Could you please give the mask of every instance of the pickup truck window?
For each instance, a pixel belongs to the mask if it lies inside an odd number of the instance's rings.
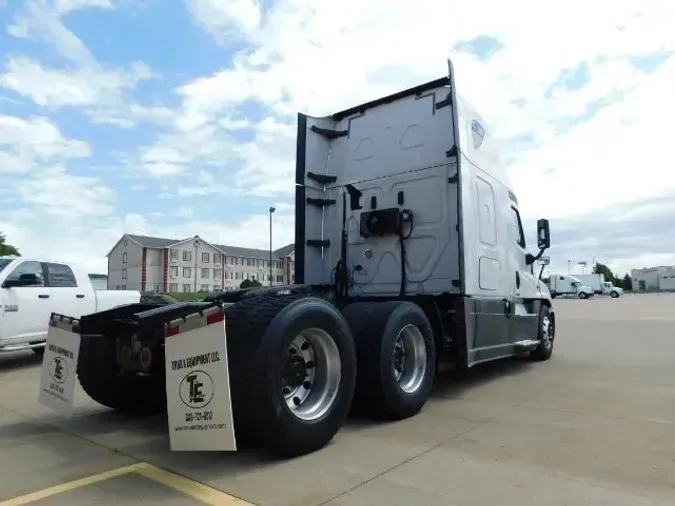
[[[33,274],[38,278],[38,283],[30,286],[45,286],[44,279],[44,271],[41,263],[36,261],[24,261],[17,266],[8,276],[5,280],[11,281],[18,280],[22,274]]]
[[[68,265],[52,263],[46,263],[47,273],[47,277],[50,287],[78,287],[77,282],[72,270]]]

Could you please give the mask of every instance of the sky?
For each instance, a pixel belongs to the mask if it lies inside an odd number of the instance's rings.
[[[463,95],[475,105],[498,140],[531,244],[538,217],[551,220],[551,270],[579,271],[578,262],[602,261],[622,275],[631,268],[675,263],[675,167],[670,152],[674,139],[668,116],[675,112],[675,3],[665,0],[594,2],[574,0],[554,4],[529,0],[467,2],[428,0],[105,0],[0,0],[0,229],[23,254],[83,264],[92,272],[106,272],[106,254],[124,232],[182,239],[198,234],[209,242],[266,249],[269,244],[268,207],[275,205],[273,241],[276,248],[293,242],[293,183],[297,111],[325,115],[447,74],[446,58],[452,58]]]

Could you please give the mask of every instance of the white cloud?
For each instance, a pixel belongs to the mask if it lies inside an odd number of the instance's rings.
[[[110,9],[114,8],[114,4],[112,0],[55,0],[55,7],[59,12],[64,13],[87,8],[97,8]]]
[[[186,4],[194,19],[218,40],[224,40],[233,35],[246,35],[260,26],[262,16],[260,0],[230,0],[226,2],[217,0],[186,0]]]
[[[133,127],[139,120],[163,124],[171,121],[173,113],[166,107],[139,105],[125,96],[142,81],[159,78],[144,62],[130,62],[128,68],[107,67],[99,63],[80,39],[63,24],[61,16],[70,12],[88,7],[113,8],[113,3],[106,0],[61,0],[51,3],[46,0],[28,0],[23,11],[16,15],[13,23],[8,28],[8,32],[16,37],[30,37],[47,41],[65,58],[76,65],[59,68],[47,68],[37,61],[26,56],[14,54],[7,54],[4,68],[0,76],[0,87],[32,100],[35,104],[52,109],[67,107],[83,108],[95,123],[109,123],[124,128]]]
[[[102,183],[97,177],[79,176],[69,174],[64,167],[58,165],[40,169],[32,177],[18,181],[15,187],[18,196],[27,204],[32,205],[45,215],[51,215],[60,218],[78,218],[82,216],[96,217],[110,215],[114,209],[113,205],[115,194],[113,190]]]
[[[26,173],[37,163],[48,162],[55,159],[84,158],[90,156],[91,152],[88,144],[84,141],[65,139],[55,125],[46,119],[38,117],[32,118],[23,118],[0,115],[0,173]]]

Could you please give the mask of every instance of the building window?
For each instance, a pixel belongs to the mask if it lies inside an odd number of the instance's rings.
[[[216,279],[221,279],[222,275],[222,270],[220,269],[214,269],[213,272],[213,278]]]
[[[127,252],[124,252],[122,255],[122,263],[127,263]]]
[[[202,252],[201,257],[201,261],[204,263],[209,263],[210,261],[210,253],[208,252]]]
[[[175,278],[178,277],[178,267],[176,266],[171,266],[169,270],[169,274],[171,278]]]
[[[284,280],[283,275],[277,275],[277,277],[276,281],[279,282],[283,282]]]
[[[205,284],[201,284],[203,285],[200,285],[200,291],[203,292],[208,292],[209,290],[209,285]]]
[[[243,278],[243,273],[239,272],[236,272],[235,275],[235,280],[242,280]]]
[[[147,290],[148,292],[157,293],[159,293],[161,289],[161,286],[158,284],[149,284]]]
[[[192,252],[189,250],[183,250],[182,253],[182,260],[185,261],[191,261],[192,259]]]
[[[178,260],[178,250],[172,249],[170,251],[170,259],[173,260]]]
[[[230,265],[235,265],[236,263],[236,258],[234,257],[229,257],[229,261]]]
[[[128,289],[127,288],[127,285],[121,285],[121,289],[124,290]]]
[[[170,293],[174,293],[178,292],[178,284],[176,283],[171,283],[169,286],[169,291]]]
[[[189,267],[183,267],[183,277],[187,278],[191,278],[191,268]]]
[[[126,238],[123,243],[125,247],[128,246],[128,241]]]
[[[214,291],[221,290],[221,286],[217,284],[215,285],[214,285],[213,289]]]
[[[190,292],[192,287],[191,286],[190,284],[183,284],[183,291],[184,293],[188,293]]]
[[[214,253],[213,256],[213,260],[214,264],[221,264],[222,262],[222,255],[219,253]]]
[[[124,268],[122,270],[122,279],[127,279],[127,270],[128,269]]]
[[[201,271],[201,278],[206,279],[210,278],[209,277],[209,269],[207,268],[202,268]]]

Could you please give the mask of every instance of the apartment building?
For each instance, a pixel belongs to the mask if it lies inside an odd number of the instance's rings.
[[[270,251],[214,244],[196,236],[186,239],[172,239],[124,234],[108,254],[108,289],[130,289],[145,292],[171,293],[184,292],[207,292],[215,290],[235,290],[246,279],[254,279],[265,285],[279,285],[295,282],[294,261],[294,243],[272,251],[272,274],[270,280]]]

